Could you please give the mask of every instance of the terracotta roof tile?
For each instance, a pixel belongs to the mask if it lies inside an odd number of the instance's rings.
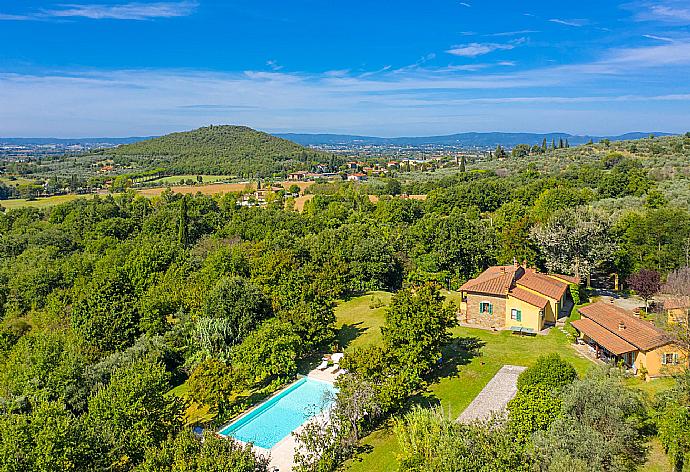
[[[584,318],[571,322],[571,325],[580,332],[586,335],[590,338],[613,354],[618,355],[639,350],[636,347],[588,318]]]
[[[537,292],[541,294],[557,300],[563,296],[568,287],[568,284],[562,281],[550,277],[546,275],[537,273],[529,269],[525,274],[516,281],[517,285]]]
[[[544,310],[549,300],[545,298],[533,293],[519,287],[514,287],[509,291],[509,295],[514,297],[529,304]]]
[[[561,274],[549,273],[551,274],[547,274],[549,277],[558,279],[565,282],[569,284],[578,284],[580,283],[580,279],[579,277]]]
[[[690,299],[674,298],[663,301],[663,305],[664,309],[671,310],[677,309],[690,308]]]
[[[516,269],[512,266],[495,266],[486,270],[476,278],[468,281],[458,290],[462,291],[477,292],[481,293],[506,296],[511,287],[516,273]],[[517,270],[518,276],[521,273],[522,269]]]
[[[609,303],[601,302],[597,302],[583,307],[578,310],[582,315],[613,334],[618,337],[635,346],[639,349],[645,351],[668,344],[670,340],[666,334],[655,327],[650,323],[635,317],[626,311]]]

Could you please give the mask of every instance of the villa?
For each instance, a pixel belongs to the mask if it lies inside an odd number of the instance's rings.
[[[686,297],[684,298],[673,298],[663,301],[663,309],[667,317],[667,322],[670,324],[678,324],[687,323],[690,318],[690,299]]]
[[[514,331],[529,333],[535,333],[542,330],[546,324],[553,324],[562,316],[568,314],[566,306],[569,284],[579,283],[579,279],[565,275],[540,273],[524,264],[514,265],[490,267],[477,277],[466,282],[460,289],[462,300],[460,311],[460,320],[465,323],[478,325],[485,328],[500,329],[508,328]]]
[[[578,310],[582,318],[571,323],[580,334],[580,339],[592,349],[597,358],[616,363],[621,362],[636,374],[644,372],[650,378],[673,374],[682,369],[687,355],[667,334],[650,323],[639,318],[623,309],[602,301],[582,307]]]

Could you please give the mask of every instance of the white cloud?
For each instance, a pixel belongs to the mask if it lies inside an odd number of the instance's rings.
[[[666,42],[675,42],[675,40],[671,38],[653,35],[651,34],[644,34],[643,37],[650,39]]]
[[[553,18],[554,19],[549,19],[548,21],[553,23],[574,27],[581,27],[585,25],[587,23],[583,20],[572,20]]]
[[[0,21],[4,20],[7,21],[20,21],[29,20],[32,18],[31,17],[23,15],[5,14],[0,13]]]
[[[262,129],[277,130],[395,134],[451,132],[469,129],[497,130],[504,122],[522,130],[578,126],[576,130],[612,132],[641,128],[674,131],[690,127],[686,111],[690,96],[690,87],[676,80],[690,72],[690,43],[670,43],[652,47],[611,50],[599,60],[587,63],[525,70],[515,69],[510,61],[441,68],[426,65],[402,70],[388,67],[372,72],[329,71],[322,73],[289,73],[282,71],[250,71],[234,73],[218,73],[174,70],[64,71],[41,75],[0,73],[0,135],[147,135],[192,128],[211,123],[241,123]],[[646,95],[631,93],[631,84],[644,83]],[[606,107],[607,102],[618,103],[616,107]],[[669,84],[676,84],[672,92],[668,92]],[[652,75],[650,67],[659,67]]]
[[[456,45],[445,52],[456,56],[473,58],[478,56],[483,55],[500,50],[512,50],[519,44],[525,41],[523,37],[510,43],[498,44],[500,43],[476,43],[476,42],[460,45]]]
[[[664,5],[655,5],[650,8],[649,16],[663,20],[675,22],[682,21],[690,21],[690,8],[680,8]]]
[[[471,4],[464,2],[460,2],[459,4],[465,7],[471,8]]]
[[[46,9],[23,15],[16,15],[0,14],[0,20],[43,20],[53,18],[84,18],[98,20],[104,19],[127,20],[148,20],[158,18],[168,18],[188,16],[194,13],[198,6],[198,1],[180,1],[178,2],[154,2],[146,3],[136,2],[121,4],[63,4],[54,9]]]
[[[274,60],[268,60],[266,63],[266,65],[274,71],[278,71],[284,68],[280,65]]]
[[[539,33],[541,31],[533,30],[520,30],[516,31],[510,31],[487,34],[486,36],[496,37],[511,36],[529,34]]]

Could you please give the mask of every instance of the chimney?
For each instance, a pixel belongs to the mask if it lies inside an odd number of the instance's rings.
[[[623,321],[621,320],[619,323],[618,327],[619,331],[622,331],[626,329],[626,327]]]

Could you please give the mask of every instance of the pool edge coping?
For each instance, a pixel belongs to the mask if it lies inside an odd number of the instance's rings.
[[[224,425],[219,429],[214,432],[219,436],[226,439],[231,439],[239,443],[244,446],[251,444],[252,447],[265,451],[270,454],[271,450],[291,436],[293,432],[304,426],[307,420],[275,444],[270,448],[262,447],[250,442],[243,441],[232,436],[221,432],[226,429],[232,424],[240,421],[266,404],[275,398],[298,386],[302,381],[306,382],[308,380],[334,385],[334,383],[324,379],[316,378],[302,374],[298,374],[298,378],[294,381],[270,395],[270,396],[252,407]],[[316,415],[311,418],[315,418],[320,415]]]

